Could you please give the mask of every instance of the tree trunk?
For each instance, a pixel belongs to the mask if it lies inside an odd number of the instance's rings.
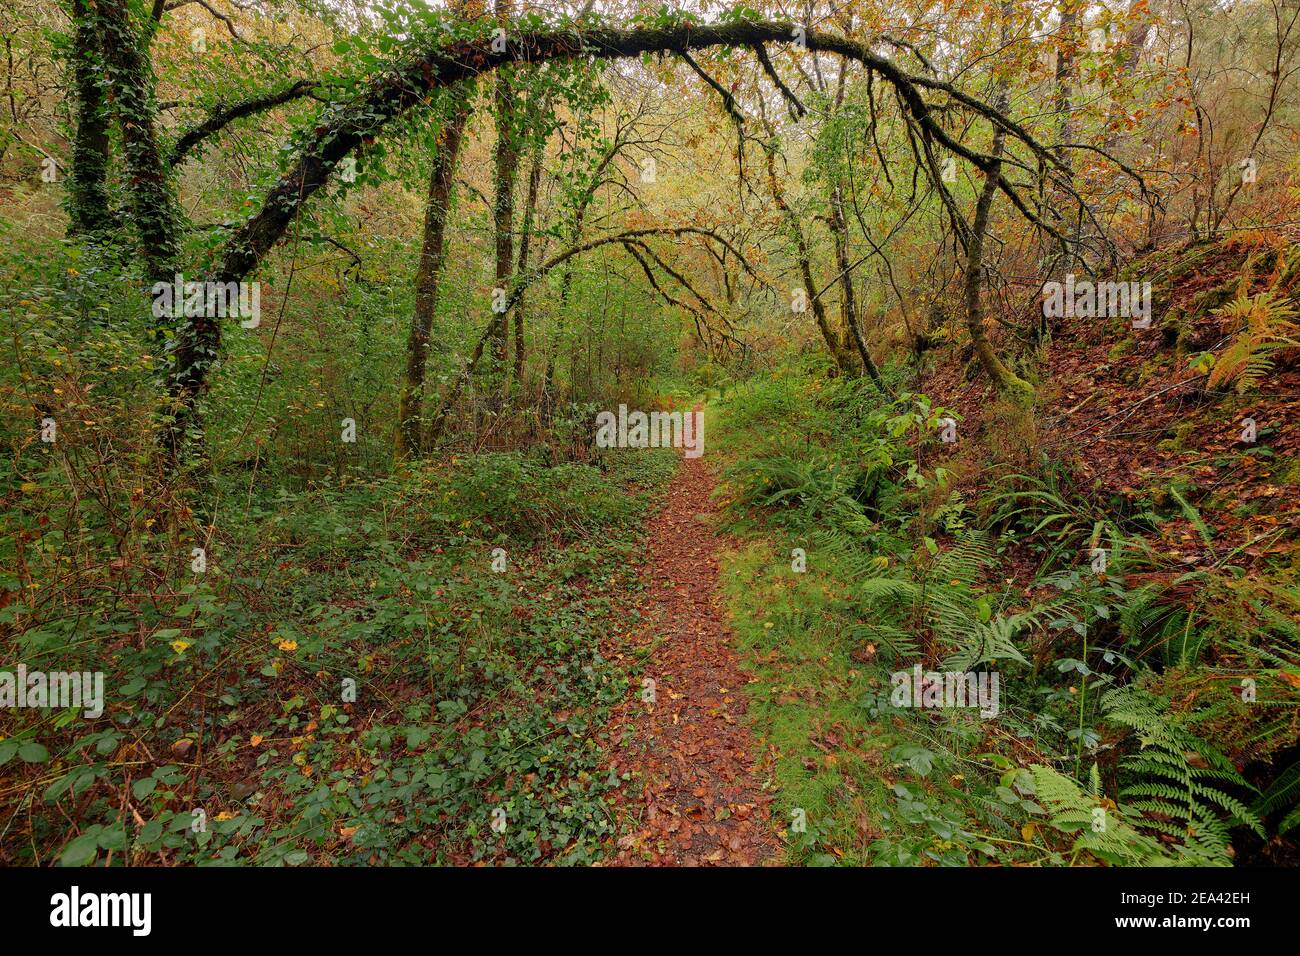
[[[813,312],[816,324],[840,372],[851,375],[854,371],[854,365],[851,354],[842,338],[830,324],[822,299],[818,296],[810,265],[810,255],[807,241],[785,196],[784,189],[776,173],[773,148],[765,148],[765,158],[770,190],[775,203],[782,214],[788,231],[795,244],[797,262],[804,291]],[[775,131],[770,123],[765,123],[769,140],[774,137]]]
[[[978,199],[973,224],[968,238],[967,259],[964,281],[964,294],[968,328],[976,356],[999,394],[1010,394],[1023,396],[1032,392],[1031,386],[1008,369],[997,356],[985,331],[982,301],[983,275],[982,252],[993,200],[997,190],[996,180],[1001,168],[1001,158],[1005,141],[1005,131],[999,125],[994,132],[990,155],[994,158],[990,169],[985,172],[985,181]],[[1006,86],[1002,83],[997,94],[997,107],[1004,110],[1008,97]]]
[[[515,118],[514,90],[512,82],[513,70],[506,65],[496,70],[494,106],[496,126],[496,142],[494,150],[494,171],[495,189],[493,213],[494,217],[495,276],[497,289],[510,290],[513,271],[513,238],[514,194],[519,157]],[[494,324],[491,350],[490,389],[495,392],[494,386],[504,389],[506,381],[508,337],[507,316],[502,312]],[[497,20],[508,30],[512,4],[511,0],[496,0]]]
[[[125,163],[127,168],[132,213],[141,243],[146,275],[152,281],[172,281],[180,262],[180,234],[181,212],[158,147],[153,73],[136,32],[131,24],[127,0],[100,0],[98,7],[103,28],[102,46],[112,79],[112,108],[121,126]]]
[[[145,276],[150,283],[172,282],[181,267],[182,212],[159,149],[156,127],[155,81],[143,38],[132,26],[127,0],[99,0],[101,44],[110,79],[111,109],[120,126],[132,216],[140,241]],[[174,331],[167,357],[158,360],[167,381],[172,408],[162,436],[171,463],[176,463],[191,435],[201,435],[197,398],[210,369],[218,357],[221,324],[217,317],[200,314],[195,316],[163,316],[158,318],[154,333],[160,340]],[[144,36],[151,35],[153,19]]]
[[[1071,113],[1072,107],[1074,63],[1078,29],[1078,0],[1061,0],[1057,58],[1055,77],[1055,109],[1058,114],[1058,140],[1063,143],[1070,142],[1073,128]],[[1062,151],[1061,160],[1067,162],[1068,151]]]
[[[437,311],[440,280],[445,260],[447,215],[465,129],[472,112],[472,91],[466,90],[462,103],[445,122],[431,170],[420,257],[415,282],[415,308],[408,341],[406,375],[399,403],[399,426],[396,431],[395,452],[398,461],[423,454],[423,405],[425,377],[432,325]]]
[[[848,250],[847,222],[844,214],[842,188],[838,182],[832,189],[830,197],[832,228],[834,232],[837,266],[840,271],[840,280],[842,291],[842,315],[845,326],[852,338],[867,373],[878,388],[885,393],[889,392],[877,367],[870,354],[861,330]]]
[[[544,161],[545,139],[540,137],[535,145],[529,173],[524,213],[522,219],[517,271],[518,276],[528,275],[531,238]],[[522,389],[525,357],[524,336],[526,292],[521,292],[514,308],[514,375],[516,387]]]
[[[109,168],[110,147],[107,115],[100,81],[103,69],[100,41],[101,28],[95,23],[95,12],[90,0],[73,0],[74,32],[72,40],[72,63],[74,84],[76,91],[76,128],[72,157],[72,167],[68,190],[69,235],[94,234],[104,231],[111,221],[106,181]]]

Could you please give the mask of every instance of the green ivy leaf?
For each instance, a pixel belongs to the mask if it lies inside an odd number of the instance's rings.
[[[95,859],[98,852],[98,844],[99,828],[95,827],[79,836],[70,842],[59,857],[59,865],[76,867],[90,865]]]
[[[19,757],[24,761],[28,763],[41,763],[48,762],[50,755],[47,749],[42,745],[34,741],[30,741],[19,747],[18,752]]]

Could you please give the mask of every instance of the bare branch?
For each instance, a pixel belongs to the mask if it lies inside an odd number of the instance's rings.
[[[758,45],[753,48],[757,58],[764,71],[786,100],[791,112],[792,118],[801,119],[807,114],[807,110],[801,102],[779,76],[764,46]]]

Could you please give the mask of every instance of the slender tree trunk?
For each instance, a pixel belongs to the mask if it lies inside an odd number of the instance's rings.
[[[809,253],[806,241],[800,229],[791,216],[791,230],[796,240],[799,267],[802,284],[814,314],[815,321],[841,373],[854,374],[855,370],[851,354],[841,336],[832,326],[828,318],[823,300],[818,296],[811,270]]]
[[[566,263],[561,281],[556,321],[544,375],[544,420],[549,422],[554,407],[553,394],[556,355],[564,332],[567,309],[571,294],[573,276],[572,263]],[[570,232],[572,245],[576,245],[580,239],[589,203],[594,193],[589,190],[577,206]],[[571,349],[569,365],[569,382],[571,391],[573,386],[576,357]]]
[[[807,241],[787,200],[775,168],[774,150],[764,149],[770,190],[775,203],[785,219],[786,228],[795,244],[797,262],[804,291],[813,312],[815,321],[838,369],[844,374],[851,374],[855,371],[852,356],[842,338],[832,326],[826,314],[824,303],[817,292],[810,265],[810,254]],[[774,134],[774,130],[769,123],[766,130],[770,139]]]
[[[535,145],[529,173],[524,213],[522,219],[517,271],[517,275],[524,276],[528,274],[531,239],[543,167],[545,140],[540,137]],[[514,376],[517,388],[522,389],[525,357],[524,334],[526,303],[526,290],[520,294],[514,310]]]
[[[494,152],[494,234],[496,287],[509,291],[513,272],[513,239],[514,195],[519,157],[515,116],[513,70],[506,65],[498,68],[495,80],[494,107],[497,137]],[[490,382],[489,388],[497,387],[503,390],[506,384],[508,337],[507,316],[502,312],[495,324],[492,336]],[[503,28],[509,29],[508,19],[512,12],[512,0],[496,0],[496,15]]]
[[[1058,114],[1058,138],[1063,144],[1071,141],[1073,127],[1072,118],[1073,79],[1076,47],[1078,40],[1078,20],[1079,0],[1061,0],[1059,12],[1059,30],[1055,82],[1054,107]],[[1068,151],[1062,151],[1061,161],[1068,161]]]
[[[847,221],[844,213],[842,187],[838,182],[831,191],[830,198],[832,229],[834,233],[837,267],[840,272],[842,317],[845,326],[853,340],[866,372],[881,391],[888,394],[888,390],[867,346],[861,329],[848,249]]]
[[[553,330],[544,374],[543,395],[543,420],[549,423],[554,407],[554,397],[556,358],[565,329],[565,319],[572,286],[572,265],[567,263],[562,277],[555,326]],[[571,355],[570,364],[570,384],[572,385],[574,363]]]
[[[101,28],[95,22],[95,10],[90,0],[73,0],[74,31],[72,41],[72,69],[77,101],[76,106],[77,120],[68,193],[69,235],[94,234],[104,231],[111,221],[107,185],[110,157],[108,121],[101,84],[103,64],[100,42]]]
[[[985,173],[985,181],[978,197],[974,219],[967,241],[967,259],[964,280],[964,295],[968,329],[977,358],[999,394],[1029,394],[1032,386],[1017,376],[999,359],[985,331],[982,300],[984,239],[997,186],[996,180],[1001,168],[1001,157],[1005,142],[1005,131],[999,125],[994,132],[990,155],[994,157],[992,168]],[[1005,84],[1001,84],[997,97],[997,108],[1004,111],[1009,97]]]
[[[396,431],[395,453],[398,460],[423,454],[423,406],[426,369],[432,327],[439,301],[439,286],[445,260],[447,216],[466,125],[472,112],[472,93],[467,88],[463,102],[446,121],[442,130],[430,177],[420,257],[415,280],[415,308],[408,341],[406,374],[399,402],[399,426]]]

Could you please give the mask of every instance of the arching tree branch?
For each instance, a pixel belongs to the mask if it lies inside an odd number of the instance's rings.
[[[771,43],[789,44],[799,33],[791,22],[749,21],[708,24],[683,24],[626,30],[602,27],[584,27],[508,33],[504,49],[494,49],[490,36],[422,50],[401,67],[375,77],[356,100],[329,108],[314,129],[295,162],[271,190],[261,209],[230,237],[210,278],[216,281],[238,281],[251,272],[281,237],[304,203],[324,186],[340,161],[406,111],[424,101],[431,89],[445,87],[512,62],[538,63],[584,57],[625,58],[653,52],[684,54],[702,48],[720,46],[754,48]],[[964,108],[985,117],[1030,149],[1046,168],[1060,168],[1060,162],[1023,127],[998,110],[938,79],[911,73],[858,40],[814,29],[801,33],[809,51],[835,53],[860,62],[891,84],[924,134],[994,177],[998,188],[1026,218],[1048,232],[1057,233],[1031,210],[1014,186],[1005,179],[996,160],[973,151],[955,140],[932,115],[923,91],[943,92]],[[182,326],[176,342],[172,393],[183,407],[192,403],[220,349],[220,326],[215,320],[199,318]]]
[[[312,90],[314,82],[306,80],[300,80],[281,90],[249,98],[229,106],[219,106],[206,120],[187,131],[176,142],[168,155],[168,165],[175,166],[181,163],[189,152],[205,139],[219,132],[235,120],[262,112],[305,96]]]

